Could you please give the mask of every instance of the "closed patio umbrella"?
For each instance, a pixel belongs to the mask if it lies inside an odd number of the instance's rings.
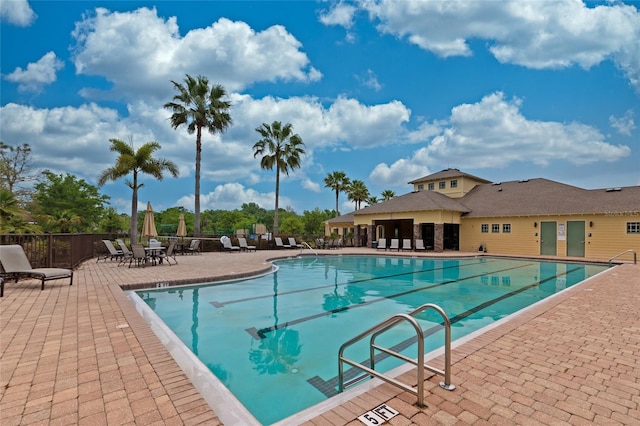
[[[151,206],[150,202],[148,202],[147,207],[144,218],[142,230],[142,236],[148,238],[155,237],[158,235],[155,223],[153,210]]]
[[[186,226],[185,221],[184,214],[181,213],[179,217],[179,222],[178,227],[176,232],[176,236],[181,237],[185,237],[187,234]]]

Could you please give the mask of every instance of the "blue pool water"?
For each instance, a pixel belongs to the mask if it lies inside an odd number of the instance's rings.
[[[209,284],[138,291],[140,297],[262,424],[271,424],[335,395],[337,391],[337,354],[341,344],[368,328],[398,313],[406,313],[426,303],[433,303],[442,307],[452,321],[452,339],[460,338],[606,269],[603,265],[492,258],[442,259],[383,257],[337,256],[333,257],[304,257],[275,262],[279,268],[277,272],[265,276],[222,284]],[[425,340],[425,352],[440,348],[444,341],[440,318],[432,312],[425,312],[418,317],[421,327],[433,334]],[[402,352],[413,358],[417,355],[410,330],[400,327],[378,339],[380,343],[407,349]],[[364,362],[369,356],[366,340],[362,345],[354,345],[346,354],[349,358]],[[398,367],[397,361],[389,359],[375,364],[382,370]]]

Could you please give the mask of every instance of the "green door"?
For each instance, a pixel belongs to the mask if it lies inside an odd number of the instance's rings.
[[[556,240],[556,231],[557,223],[554,221],[547,222],[540,222],[541,229],[540,236],[540,255],[550,255],[555,256],[557,255]]]
[[[567,221],[567,256],[580,257],[585,257],[585,221]]]

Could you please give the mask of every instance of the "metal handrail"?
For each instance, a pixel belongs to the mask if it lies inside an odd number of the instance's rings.
[[[420,407],[424,407],[424,369],[440,375],[444,375],[444,381],[439,384],[444,389],[451,391],[456,388],[450,381],[451,373],[451,340],[450,321],[443,309],[434,304],[424,304],[408,314],[397,314],[361,333],[343,344],[340,348],[338,357],[339,383],[338,391],[342,392],[344,388],[344,363],[348,364],[363,371],[369,375],[385,381],[417,396],[417,403]],[[414,316],[427,309],[434,309],[442,316],[445,328],[445,371],[424,364],[424,333]],[[402,322],[408,322],[414,329],[417,335],[418,355],[416,360],[407,357],[395,351],[375,344],[375,340],[378,336]],[[375,349],[403,360],[417,366],[417,390],[405,383],[383,374],[375,371]],[[343,354],[347,347],[370,335],[370,367],[346,358]],[[366,375],[352,382],[352,384],[368,376]]]
[[[317,256],[318,256],[318,254],[306,241],[302,241],[303,246],[304,245],[309,249]]]
[[[631,248],[620,253],[609,259],[609,266],[611,266],[613,260],[625,254],[629,253],[633,253],[633,263],[636,264],[637,264],[637,252]]]

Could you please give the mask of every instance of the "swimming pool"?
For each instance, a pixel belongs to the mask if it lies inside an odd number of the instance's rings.
[[[225,283],[147,290],[135,292],[149,307],[236,397],[259,423],[271,424],[335,395],[337,391],[337,356],[340,345],[369,327],[397,313],[405,313],[425,303],[433,303],[442,307],[452,321],[452,339],[462,337],[607,269],[605,265],[553,262],[484,257],[460,259],[411,258],[380,256],[328,256],[324,257],[304,257],[273,262],[280,268],[275,273],[256,278]],[[424,341],[427,353],[443,345],[440,317],[426,312],[418,318],[423,329],[435,333]],[[400,327],[384,336],[380,343],[406,349],[406,355],[415,358],[412,336]],[[348,357],[363,361],[368,358],[368,348],[365,343],[351,348]],[[375,363],[380,370],[391,369],[399,364],[394,360],[388,359]]]

